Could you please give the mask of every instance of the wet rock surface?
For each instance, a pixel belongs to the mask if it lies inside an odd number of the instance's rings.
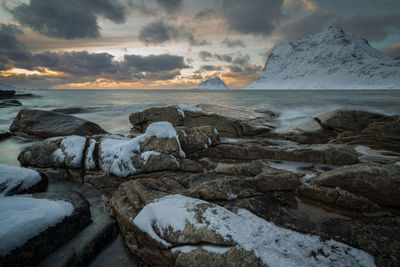
[[[89,135],[103,134],[106,133],[101,127],[94,123],[75,117],[54,112],[38,110],[25,109],[20,111],[10,127],[10,132],[23,137],[34,138],[40,138],[40,139],[59,136],[80,135],[84,136]]]
[[[75,181],[100,191],[107,211],[116,218],[128,249],[143,263],[158,266],[268,266],[271,256],[292,248],[299,260],[315,266],[325,266],[340,263],[345,266],[388,266],[399,266],[400,235],[400,198],[400,155],[397,151],[400,138],[397,129],[398,118],[368,112],[339,110],[300,122],[293,131],[284,133],[276,129],[280,124],[271,112],[206,105],[191,107],[181,106],[154,108],[132,114],[130,118],[136,138],[126,138],[114,135],[76,136],[49,139],[36,143],[22,151],[18,158],[23,166],[38,170],[52,181]],[[222,234],[221,226],[233,221],[251,225],[250,229],[260,229],[261,237],[246,230],[234,232],[235,223],[226,226],[228,236]],[[166,205],[164,210],[156,208],[173,196],[183,205]],[[303,234],[313,235],[314,241],[304,241],[302,251],[294,241],[306,238]],[[71,262],[86,263],[85,256],[66,256]],[[267,257],[249,244],[257,244],[269,253]],[[267,243],[270,232],[286,234],[274,236],[273,242]],[[279,257],[275,259],[286,258],[291,265],[295,262],[293,257]],[[184,212],[189,220],[176,220]],[[244,232],[248,234],[235,239],[235,234]],[[154,128],[154,122],[169,121],[159,124]],[[247,238],[256,238],[246,243]],[[108,225],[100,220],[99,224]]]

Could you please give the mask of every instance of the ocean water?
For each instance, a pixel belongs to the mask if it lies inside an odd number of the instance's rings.
[[[39,96],[32,98],[25,98],[19,99],[24,108],[50,110],[58,108],[75,107],[82,107],[91,108],[90,112],[73,115],[95,122],[109,132],[127,135],[130,129],[129,116],[132,112],[140,111],[150,107],[181,104],[194,105],[202,103],[244,107],[258,109],[267,109],[279,114],[282,123],[298,118],[310,117],[339,108],[358,109],[383,113],[389,115],[400,114],[400,90],[361,91],[313,90],[245,90],[211,91],[177,90],[23,90]],[[10,138],[0,142],[0,163],[18,165],[17,156],[24,146],[31,145],[29,141],[18,138]],[[0,108],[0,131],[6,131],[21,107]]]

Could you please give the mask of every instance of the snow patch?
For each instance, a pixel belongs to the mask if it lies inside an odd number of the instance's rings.
[[[207,246],[203,246],[202,249],[209,252],[216,254],[220,254],[222,255],[227,253],[232,248],[228,247],[221,247],[206,245]]]
[[[133,139],[129,139],[116,136],[107,137],[102,140],[100,147],[101,168],[107,173],[122,177],[126,177],[137,173],[137,170],[133,164],[132,159],[135,155],[141,154],[142,160],[143,158],[146,163],[152,153],[141,153],[141,143],[148,138],[152,137],[161,138],[174,138],[177,142],[179,149],[179,155],[184,159],[185,154],[181,147],[178,136],[172,125],[168,122],[156,122],[149,125],[145,133]],[[179,162],[175,159],[177,163],[179,167]]]
[[[51,227],[62,221],[66,217],[71,215],[74,209],[71,203],[63,201],[54,201],[46,199],[39,199],[28,197],[19,197],[10,197],[2,198],[0,202],[0,255],[3,256],[14,249],[23,245],[29,240]]]
[[[173,248],[172,247],[171,252],[176,253],[188,253],[192,252],[198,248],[197,246],[187,245],[186,246],[182,246]]]
[[[54,153],[53,151],[53,156],[56,162],[62,164],[65,162],[65,158],[67,157],[73,160],[69,163],[71,168],[79,168],[82,166],[84,154],[84,150],[86,145],[86,138],[81,136],[70,136],[65,138],[61,141],[61,148],[56,149]]]
[[[238,196],[235,194],[230,194],[227,198],[228,201],[233,201],[231,200],[237,199]]]
[[[141,152],[141,157],[143,161],[143,164],[146,165],[151,156],[157,156],[161,155],[161,153],[153,151],[147,151],[142,153]]]
[[[252,252],[266,264],[270,266],[294,267],[303,266],[375,266],[374,257],[362,251],[332,240],[324,241],[316,236],[307,235],[279,227],[263,219],[244,209],[240,209],[234,213],[222,207],[197,199],[176,195],[168,195],[145,206],[134,220],[135,225],[168,248],[172,245],[164,240],[164,235],[172,230],[177,234],[184,232],[187,222],[199,230],[204,229],[215,232],[227,241],[232,241],[237,244],[237,248]],[[194,210],[202,211],[200,222]],[[161,237],[155,232],[154,227],[159,228]]]
[[[89,146],[88,146],[86,155],[85,164],[87,170],[91,170],[96,168],[96,164],[94,160],[94,152],[96,144],[96,140],[92,139],[90,139],[89,142]]]
[[[181,104],[176,107],[178,112],[181,116],[183,118],[185,118],[185,111],[194,112],[201,112],[202,110],[202,108],[200,107],[193,107],[182,104]]]
[[[3,165],[5,164],[0,164],[0,197],[6,195],[10,191],[15,188],[19,186],[19,190],[24,190],[28,189],[41,181],[41,175],[36,171],[30,169],[18,167]]]

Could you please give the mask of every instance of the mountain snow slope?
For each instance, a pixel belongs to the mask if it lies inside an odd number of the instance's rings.
[[[219,77],[215,77],[207,80],[200,83],[198,88],[195,89],[199,90],[225,90],[229,89],[226,85]]]
[[[307,36],[291,43],[279,45],[275,47],[269,57],[262,73],[255,82],[248,86],[247,89],[400,89],[400,60],[392,58],[370,46],[367,40],[361,38],[351,33],[344,32],[340,27],[332,26],[319,33]]]

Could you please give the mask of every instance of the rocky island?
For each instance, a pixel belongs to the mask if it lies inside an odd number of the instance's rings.
[[[183,105],[152,108],[131,114],[129,120],[132,126],[131,136],[126,137],[105,132],[100,127],[54,111],[40,117],[44,110],[21,110],[10,129],[13,134],[42,139],[25,148],[18,157],[22,168],[0,165],[1,223],[7,222],[4,216],[19,218],[17,227],[10,229],[1,225],[0,238],[6,241],[8,236],[18,234],[18,243],[5,242],[0,248],[0,266],[55,266],[85,266],[120,230],[126,246],[139,264],[157,266],[398,266],[400,262],[400,117],[355,110],[337,110],[293,123],[293,131],[281,133],[279,115],[267,110],[256,110],[204,104],[193,107]],[[32,207],[31,216],[25,216],[25,207]],[[39,219],[39,224],[26,228]],[[31,128],[33,117],[36,125]],[[57,125],[57,121],[69,123]]]

